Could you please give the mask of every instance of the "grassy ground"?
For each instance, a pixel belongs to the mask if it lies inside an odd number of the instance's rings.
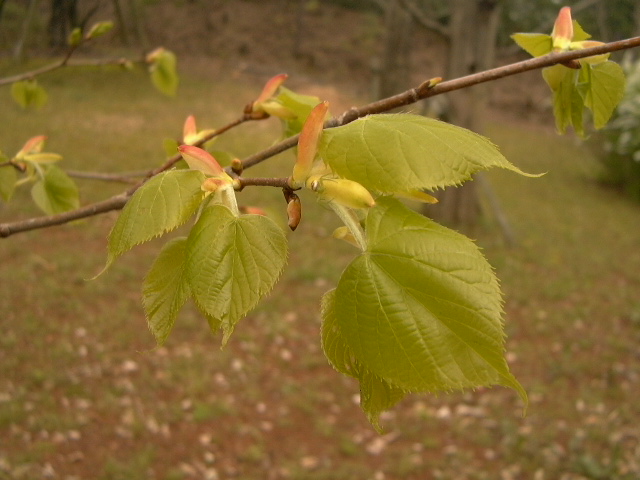
[[[505,249],[496,231],[480,234],[478,240],[497,270],[505,292],[508,357],[514,373],[529,392],[531,405],[524,419],[516,394],[505,389],[489,389],[452,395],[411,397],[382,417],[387,433],[377,436],[357,406],[357,384],[333,372],[320,352],[318,302],[350,258],[350,247],[327,238],[336,224],[327,213],[304,197],[304,221],[290,238],[290,266],[271,297],[239,325],[229,345],[223,351],[193,308],[186,308],[166,346],[155,349],[140,306],[140,281],[162,242],[151,242],[121,259],[106,275],[88,282],[105,261],[105,238],[117,214],[108,214],[72,225],[23,234],[0,241],[0,478],[123,479],[426,479],[635,479],[640,478],[639,385],[640,297],[640,207],[594,184],[595,166],[587,150],[542,128],[495,120],[488,133],[512,161],[529,172],[549,171],[542,179],[528,179],[500,171],[489,177],[521,242],[518,248]],[[176,100],[156,96],[142,74],[113,71],[52,75],[46,82],[52,101],[41,113],[24,113],[10,103],[7,90],[0,91],[0,147],[10,154],[31,134],[49,134],[49,150],[64,154],[67,168],[105,171],[136,170],[154,165],[163,158],[161,139],[179,136],[184,116],[195,112],[202,127],[218,126],[233,119],[260,86],[240,78],[229,82],[195,68]],[[264,122],[242,127],[219,144],[241,156],[270,143],[277,127]],[[242,194],[241,203],[264,203],[284,220],[282,194],[255,189]],[[34,215],[25,190],[8,206],[0,206],[2,221]],[[84,203],[117,191],[120,187],[83,180],[81,190]],[[292,161],[285,156],[274,164]]]

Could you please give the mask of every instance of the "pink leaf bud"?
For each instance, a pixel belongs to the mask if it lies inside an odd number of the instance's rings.
[[[294,166],[292,177],[295,184],[304,185],[312,170],[314,160],[317,154],[319,142],[321,137],[325,119],[328,109],[328,102],[322,102],[313,109],[307,118],[302,128],[299,139],[298,144],[297,160]]]
[[[573,23],[571,15],[571,7],[562,7],[555,21],[551,36],[552,36],[554,50],[567,50],[574,36],[573,28]]]

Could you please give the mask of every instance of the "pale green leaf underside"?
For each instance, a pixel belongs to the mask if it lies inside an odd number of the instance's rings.
[[[193,296],[200,308],[213,319],[220,320],[224,335],[223,344],[229,338],[237,321],[256,305],[260,299],[270,291],[277,280],[286,262],[287,249],[286,238],[280,228],[269,218],[259,215],[242,215],[237,217],[227,208],[221,205],[212,205],[204,210],[189,236],[187,248],[187,273]]]
[[[557,65],[542,69],[543,77],[553,92],[553,104],[556,127],[560,133],[565,133],[568,126],[572,126],[579,135],[584,135],[583,120],[584,102],[577,87],[579,72],[561,65]]]
[[[160,346],[164,344],[172,329],[176,318],[180,310],[189,297],[189,288],[185,274],[185,250],[187,241],[187,237],[180,237],[167,242],[154,262],[143,283],[143,303],[149,328]]]
[[[12,84],[11,91],[12,96],[19,105],[24,108],[41,108],[48,102],[48,96],[45,90],[40,86],[36,80],[25,80],[23,81],[19,81]]]
[[[325,130],[322,137],[319,153],[324,160],[338,175],[358,182],[370,190],[386,193],[394,193],[422,189],[430,190],[459,184],[470,178],[473,173],[493,167],[502,167],[519,173],[523,173],[510,163],[488,139],[468,130],[433,119],[411,114],[384,114],[365,117],[340,127]]]
[[[16,182],[18,178],[17,171],[13,166],[9,165],[10,166],[0,167],[0,197],[3,201],[8,202],[11,198],[15,189]],[[0,162],[6,161],[2,154],[0,152]]]
[[[366,225],[369,249],[349,265],[341,278],[336,291],[335,306],[338,326],[354,357],[371,372],[391,384],[408,391],[439,391],[496,384],[512,387],[525,399],[526,393],[510,372],[504,358],[504,336],[502,322],[501,295],[497,281],[490,266],[472,241],[408,209],[394,199],[382,198],[368,214]]]
[[[175,54],[169,51],[164,51],[154,62],[151,68],[151,79],[153,84],[158,90],[166,95],[171,96],[175,95],[178,86],[179,80],[176,68],[177,62]]]
[[[284,120],[284,136],[287,137],[297,134],[301,131],[303,125],[313,108],[322,101],[316,96],[303,95],[292,91],[284,87],[280,87],[280,92],[277,98],[279,102],[290,110],[295,114],[295,118]]]
[[[322,347],[325,354],[330,363],[335,369],[344,374],[358,379],[360,384],[360,403],[369,420],[376,430],[380,431],[379,417],[382,412],[392,407],[406,396],[407,391],[389,383],[385,380],[371,372],[354,357],[341,332],[337,320],[335,309],[335,290],[331,290],[324,295],[322,303]]]
[[[31,191],[32,197],[37,206],[46,213],[52,215],[78,208],[79,204],[79,195],[77,187],[75,183],[63,170],[56,166],[52,165],[45,168],[43,177],[34,184]]]
[[[205,177],[201,172],[190,170],[172,170],[155,176],[138,189],[123,209],[114,226],[108,238],[108,259],[106,268],[118,257],[135,246],[150,240],[176,228],[186,222],[195,212],[204,198],[204,193],[201,189],[201,185]]]
[[[550,35],[538,33],[517,33],[510,36],[516,43],[519,46],[532,56],[537,57],[548,54],[552,51],[552,39]]]
[[[617,63],[610,61],[588,66],[582,68],[590,68],[586,77],[590,80],[582,92],[585,105],[592,111],[593,115],[594,126],[598,129],[604,127],[609,120],[613,112],[618,104],[622,99],[625,89],[625,75],[623,69]]]

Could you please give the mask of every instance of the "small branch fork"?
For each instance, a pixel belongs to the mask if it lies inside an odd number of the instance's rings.
[[[577,59],[632,48],[640,46],[640,36],[609,43],[591,48],[559,53],[553,53],[436,84],[435,80],[429,80],[414,88],[393,96],[356,108],[352,108],[324,124],[326,129],[344,125],[364,116],[386,112],[396,108],[412,104],[427,98],[525,72],[564,63],[571,62]],[[0,237],[5,238],[17,233],[63,224],[76,220],[123,208],[131,196],[146,180],[170,168],[181,159],[180,155],[175,155],[158,168],[148,171],[143,180],[137,183],[127,191],[104,200],[65,213],[0,224]],[[298,134],[246,158],[242,162],[243,169],[256,165],[297,145]],[[208,137],[199,142],[198,146],[215,137],[249,120],[254,120],[250,115],[244,114],[240,118],[213,133]],[[241,179],[241,186],[258,185],[283,187],[284,179]]]

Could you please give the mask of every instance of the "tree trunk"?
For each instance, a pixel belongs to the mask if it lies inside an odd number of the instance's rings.
[[[64,48],[67,46],[68,36],[73,28],[78,26],[77,4],[77,0],[52,0],[51,5],[51,12],[48,29],[50,45],[55,48]]]
[[[451,0],[450,44],[448,72],[447,77],[453,79],[487,69],[492,67],[495,56],[495,46],[500,14],[499,2],[495,0]],[[425,208],[425,213],[441,223],[472,230],[478,222],[481,211],[476,184],[468,181],[462,186],[435,193],[440,203]],[[488,89],[486,85],[479,85],[464,90],[450,93],[449,97],[451,109],[447,120],[451,123],[478,132],[482,130],[481,115],[486,107],[488,98]]]
[[[29,34],[31,29],[31,25],[34,17],[37,4],[37,0],[30,0],[26,14],[23,22],[21,35],[14,47],[13,56],[15,60],[19,61],[23,60],[24,56],[24,47],[28,40]]]
[[[385,37],[383,54],[377,97],[382,98],[396,94],[410,87],[410,59],[411,49],[412,15],[396,1],[388,1],[385,6]]]
[[[148,48],[148,42],[144,26],[144,17],[141,11],[144,7],[140,5],[139,0],[130,0],[128,1],[130,8],[131,19],[133,26],[134,32],[138,45],[145,49]]]
[[[113,5],[115,14],[116,15],[118,28],[117,27],[118,34],[123,45],[127,46],[130,44],[128,32],[127,24],[123,10],[119,0],[112,0]]]

